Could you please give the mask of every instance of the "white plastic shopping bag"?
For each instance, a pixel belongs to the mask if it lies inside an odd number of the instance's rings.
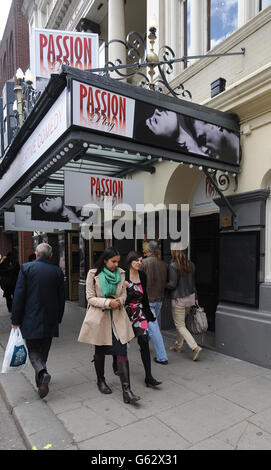
[[[2,366],[2,373],[14,371],[20,371],[25,368],[29,361],[28,351],[25,342],[23,338],[19,327],[15,328],[17,329],[12,328],[10,334],[8,343],[5,351],[4,358]]]

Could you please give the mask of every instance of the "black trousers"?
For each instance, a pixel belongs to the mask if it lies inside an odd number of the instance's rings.
[[[51,337],[47,338],[29,339],[25,339],[28,350],[29,356],[30,361],[36,373],[36,379],[38,376],[39,372],[45,369],[46,371],[46,364],[48,357],[52,341]]]

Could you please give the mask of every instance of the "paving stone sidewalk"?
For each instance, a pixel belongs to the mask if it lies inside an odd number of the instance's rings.
[[[136,340],[132,341],[128,352],[130,364],[132,389],[142,399],[134,406],[123,403],[119,379],[113,374],[110,356],[106,361],[106,378],[113,391],[112,395],[106,396],[98,392],[92,360],[94,348],[76,341],[85,313],[84,309],[71,302],[66,302],[65,313],[60,331],[60,338],[54,339],[48,362],[48,369],[52,377],[49,396],[40,401],[35,387],[33,369],[29,365],[23,373],[0,374],[0,391],[29,449],[104,450],[128,449],[141,450],[181,450],[185,449],[226,450],[240,449],[244,450],[271,449],[271,370],[208,350],[204,348],[198,362],[192,362],[192,352],[187,348],[181,354],[168,349],[173,340],[165,338],[169,361],[167,367],[153,362],[153,375],[164,383],[157,389],[145,388],[144,373]],[[9,334],[9,319],[3,299],[0,297],[0,365]],[[150,343],[152,358],[155,354],[152,343]]]

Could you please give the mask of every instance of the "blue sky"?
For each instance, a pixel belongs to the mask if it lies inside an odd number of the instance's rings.
[[[238,21],[238,0],[211,0],[211,47],[213,47],[234,31],[237,29]]]

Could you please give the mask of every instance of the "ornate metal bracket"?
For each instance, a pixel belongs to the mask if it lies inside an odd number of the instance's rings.
[[[174,63],[186,62],[189,59],[206,58],[233,55],[244,55],[246,49],[241,47],[241,52],[218,54],[210,54],[194,56],[184,56],[181,58],[176,58],[173,49],[166,45],[160,48],[158,55],[154,52],[154,45],[156,38],[156,28],[151,26],[148,37],[151,45],[150,51],[148,53],[146,41],[139,32],[133,31],[128,33],[125,42],[120,40],[112,40],[108,42],[102,41],[105,46],[105,51],[106,59],[104,68],[91,69],[91,71],[103,75],[109,76],[110,72],[114,72],[115,76],[111,77],[117,80],[129,79],[134,76],[138,76],[140,80],[139,86],[162,92],[166,89],[175,97],[180,97],[187,98],[192,101],[192,95],[190,91],[185,89],[182,83],[181,83],[173,89],[168,80],[168,76],[174,72]],[[119,58],[114,62],[108,60],[108,51],[111,44],[118,43],[124,47],[128,58],[128,63],[124,64]],[[159,71],[156,74],[155,68]],[[147,72],[150,77],[148,79]]]
[[[163,46],[159,51],[158,57],[154,52],[153,47],[156,37],[156,28],[151,28],[149,37],[151,45],[151,51],[148,53],[146,42],[140,33],[133,31],[129,32],[125,42],[120,40],[112,40],[107,43],[104,41],[107,58],[110,45],[114,43],[119,43],[125,48],[129,63],[123,64],[119,58],[114,62],[106,59],[104,68],[94,69],[90,71],[99,73],[108,76],[114,71],[116,76],[110,77],[118,80],[128,79],[136,76],[140,79],[139,86],[161,92],[163,92],[165,88],[175,97],[181,96],[192,100],[192,96],[190,92],[184,88],[183,84],[179,84],[175,89],[171,87],[167,78],[174,70],[173,63],[183,61],[186,59],[176,59],[174,52],[169,46]],[[156,66],[159,72],[158,76],[154,77],[156,74],[155,70]],[[150,76],[150,79],[147,74],[147,69]]]
[[[229,175],[229,172],[222,172],[219,170],[215,170],[214,172],[210,172],[207,167],[203,167],[203,171],[213,187],[214,187],[216,191],[223,200],[230,211],[233,217],[233,227],[236,232],[238,229],[238,216],[231,205],[227,197],[224,196],[223,192],[229,189],[231,182],[231,178],[234,178],[234,191],[236,191],[238,187],[238,178],[237,174]]]

